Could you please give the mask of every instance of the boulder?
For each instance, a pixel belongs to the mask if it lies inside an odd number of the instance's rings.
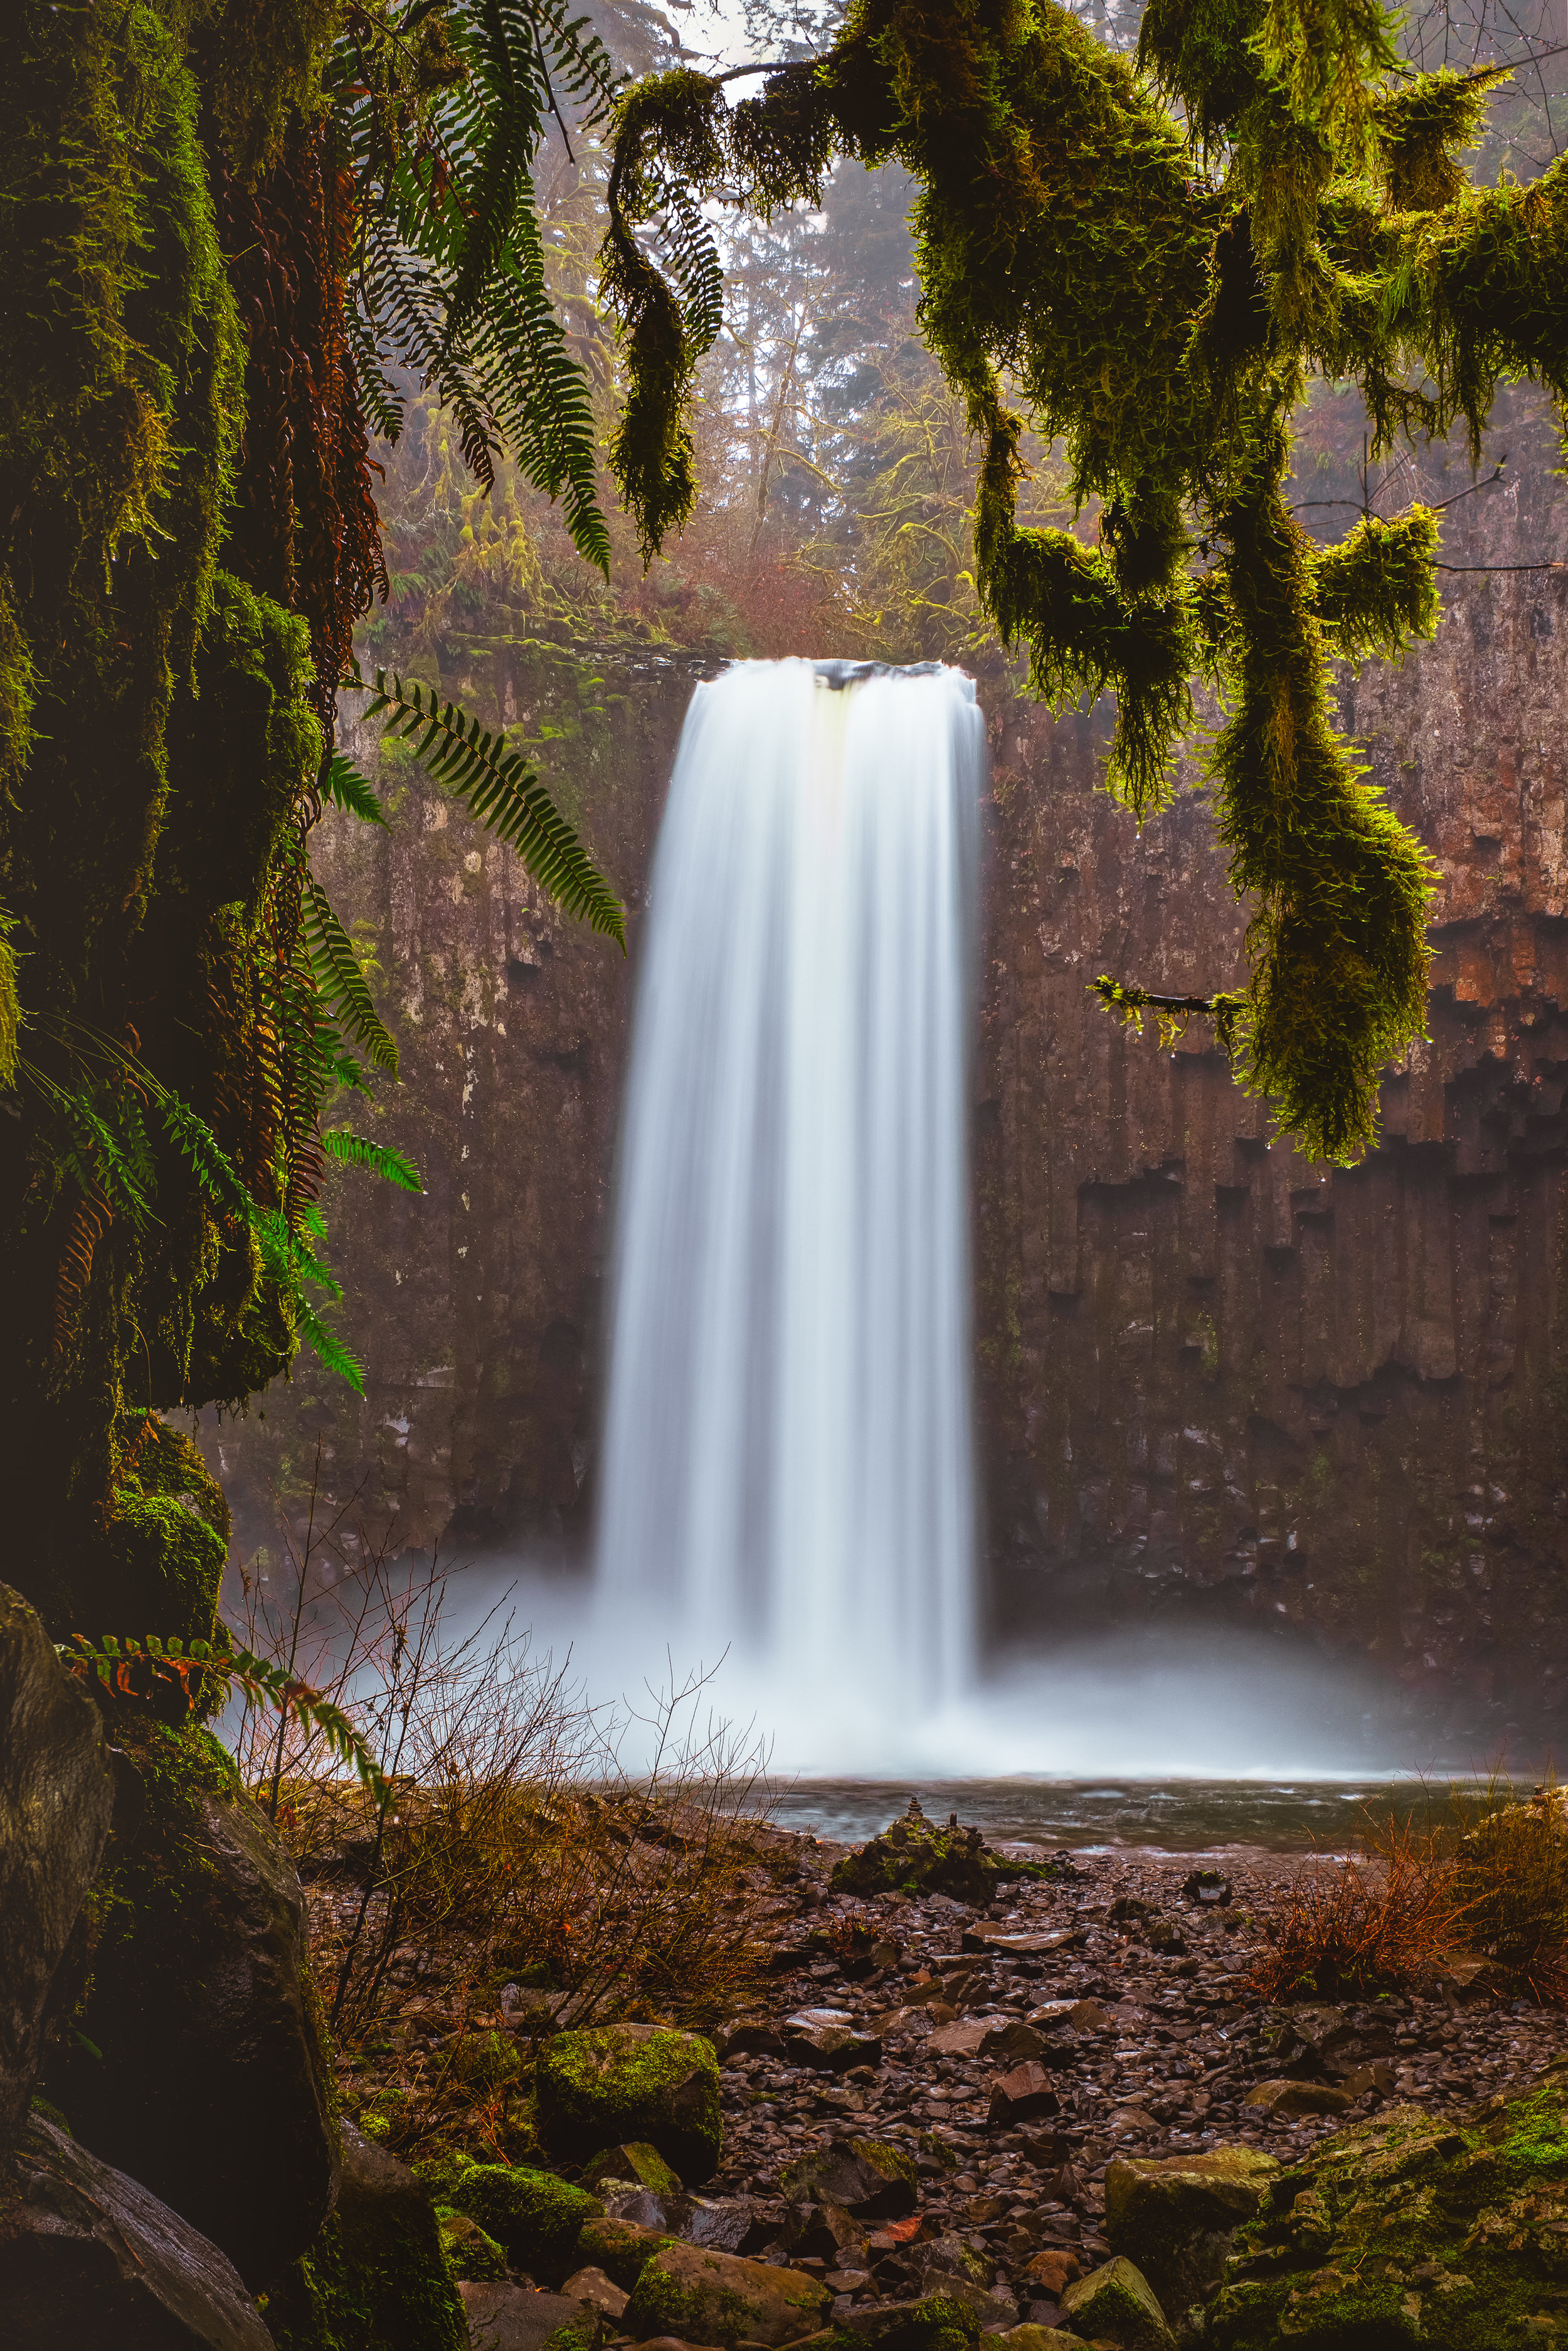
[[[647,2262],[671,2243],[670,2235],[661,2230],[611,2216],[587,2221],[578,2234],[575,2251],[578,2263],[597,2266],[630,2294]]]
[[[535,2291],[509,2283],[465,2281],[459,2289],[467,2325],[469,2351],[593,2351],[604,2329],[601,2318],[588,2305],[560,2294]]]
[[[26,2121],[0,2183],[0,2340],[8,2351],[273,2351],[272,2340],[235,2268],[224,2253],[138,2183],[77,2146],[65,2132],[36,2115]]]
[[[800,2272],[686,2244],[668,2244],[643,2268],[621,2323],[623,2330],[640,2340],[674,2334],[691,2343],[731,2346],[740,2341],[774,2346],[792,2344],[825,2325],[831,2297],[827,2288]]]
[[[601,2152],[581,2171],[581,2185],[596,2192],[601,2182],[613,2181],[640,2184],[657,2197],[679,2197],[682,2182],[654,2147],[643,2141],[614,2146]]]
[[[1165,2309],[1180,2314],[1218,2288],[1235,2230],[1256,2214],[1264,2193],[1279,2174],[1279,2163],[1260,2151],[1247,2147],[1231,2147],[1162,2159],[1118,2158],[1111,2163],[1105,2175],[1105,2237],[1113,2252],[1132,2258],[1143,2271]]]
[[[1006,2330],[995,2338],[998,2343],[1009,2346],[1010,2351],[1083,2351],[1082,2338],[1051,2326],[1030,2322]]]
[[[43,2077],[49,2100],[65,2112],[77,2140],[147,2186],[228,2255],[254,2293],[311,2244],[333,2204],[340,2159],[335,2105],[307,1963],[303,1906],[297,1873],[265,1814],[237,1790],[232,1762],[211,1735],[193,1724],[173,1729],[127,1708],[117,1721],[116,1809],[99,1883],[101,1920],[79,2036],[50,2052]]]
[[[1027,2022],[1013,2020],[1002,2025],[992,2025],[984,2030],[977,2053],[981,2057],[1005,2067],[1044,2059],[1049,2046],[1043,2035]]]
[[[792,2201],[831,2201],[860,2219],[897,2219],[913,2212],[920,2198],[914,2158],[889,2145],[864,2137],[836,2142],[827,2149],[810,2152],[783,2170],[783,2193]]]
[[[564,2297],[585,2305],[607,2320],[619,2323],[629,2299],[627,2293],[615,2284],[602,2271],[591,2266],[580,2269],[564,2282],[561,2291]]]
[[[1312,2344],[1418,2342],[1435,2351],[1504,2351],[1504,2346],[1561,2341],[1564,2333],[1564,2244],[1568,2240],[1568,2058],[1562,2058],[1519,2090],[1449,2117],[1399,2105],[1321,2141],[1273,2181],[1253,2220],[1240,2227],[1218,2298],[1209,2306],[1206,2341],[1218,2351],[1261,2351],[1284,2340]]]
[[[61,1966],[108,1838],[113,1804],[113,1784],[100,1713],[79,1681],[63,1668],[36,1613],[9,1587],[0,1583],[0,2151],[13,2143],[23,2126],[49,2027],[61,2006],[74,2003],[82,1988],[79,1970]]]
[[[980,2018],[961,2018],[940,2025],[928,2035],[927,2053],[932,2055],[966,2057],[977,2055],[983,2043],[993,2028]]]
[[[642,2025],[623,2024],[557,2035],[542,2048],[536,2067],[537,2118],[543,2141],[556,2158],[580,2163],[617,2144],[650,2143],[689,2185],[706,2180],[717,2170],[722,2147],[718,2067],[711,2043],[697,2035]]]
[[[1157,2298],[1141,2271],[1124,2257],[1117,2256],[1067,2288],[1061,2298],[1061,2314],[1074,2335],[1123,2346],[1121,2351],[1173,2351],[1175,2340]]]
[[[831,2340],[836,2351],[859,2351],[860,2346],[875,2346],[875,2351],[971,2351],[981,2336],[980,2320],[966,2303],[951,2295],[935,2294],[917,2301],[900,2301],[858,2305],[837,2316]]]
[[[867,2269],[870,2258],[865,2228],[842,2206],[826,2200],[809,2204],[795,2203],[790,2207],[780,2241],[794,2260],[821,2258],[831,2269]]]
[[[507,2278],[508,2265],[505,2250],[469,2216],[444,2204],[434,2207],[443,2251],[449,2274],[454,2280],[500,2281]]]
[[[344,2123],[341,2179],[335,2210],[311,2246],[261,2298],[260,2306],[277,2351],[465,2351],[464,2305],[447,2267],[439,2221],[426,2191],[401,2162]]]
[[[578,2251],[585,2223],[603,2220],[603,2207],[597,2198],[551,2174],[522,2166],[471,2165],[465,2167],[446,2193],[449,2205],[468,2216],[504,2248],[510,2263],[553,2289],[571,2272],[598,2255]]]
[[[728,2252],[747,2253],[759,2252],[777,2232],[748,2198],[713,2199],[690,2199],[676,2232],[687,2242]]]

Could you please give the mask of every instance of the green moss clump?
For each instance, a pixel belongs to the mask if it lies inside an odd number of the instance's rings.
[[[378,2154],[362,2149],[347,2166],[340,2202],[308,2251],[257,2304],[277,2351],[467,2351],[468,2333],[462,2300],[448,2267],[437,2217],[407,2172]]]
[[[1007,1860],[988,1849],[978,1828],[939,1825],[926,1818],[916,1798],[912,1798],[905,1814],[856,1853],[846,1856],[835,1865],[830,1882],[832,1892],[866,1897],[890,1890],[938,1893],[981,1907],[989,1903],[999,1883],[1025,1876],[1049,1878],[1058,1874],[1054,1864],[1022,1864]]]
[[[1543,2331],[1563,2308],[1563,2240],[1568,2231],[1568,2060],[1559,2060],[1519,2095],[1491,2099],[1455,2121],[1404,2105],[1326,2140],[1273,2183],[1255,2220],[1239,2231],[1222,2290],[1209,2311],[1207,2341],[1221,2351],[1264,2351],[1282,2339],[1324,2344],[1418,2340],[1438,2351],[1509,2351]]]
[[[673,2241],[665,2235],[632,2222],[606,2217],[588,2220],[576,2241],[579,2265],[598,2267],[628,2294],[633,2290],[647,2262]]]
[[[559,2034],[543,2047],[536,2064],[536,2098],[538,2126],[547,2146],[560,2158],[581,2162],[603,2148],[621,2143],[649,2141],[688,2184],[707,2179],[716,2171],[723,2146],[717,2061],[710,2043],[699,2036],[644,2026],[624,2025]]]
[[[509,2273],[506,2252],[470,2216],[440,2204],[435,2208],[443,2251],[449,2273],[454,2280],[504,2281]]]
[[[603,2207],[595,2197],[550,2174],[519,2166],[466,2165],[447,2189],[449,2206],[469,2217],[489,2236],[503,2246],[510,2261],[546,2285],[558,2285],[577,2265],[578,2241],[585,2224],[602,2218]]]

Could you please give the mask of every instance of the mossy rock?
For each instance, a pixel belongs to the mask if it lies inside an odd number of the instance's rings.
[[[630,2221],[606,2216],[586,2221],[576,2242],[579,2265],[600,2268],[622,2292],[632,2292],[647,2262],[673,2241],[665,2233]]]
[[[1160,2304],[1142,2272],[1131,2262],[1119,2254],[1066,2289],[1061,2299],[1061,2314],[1072,2332],[1090,2340],[1113,2342],[1126,2351],[1172,2351],[1175,2340]]]
[[[692,2344],[733,2346],[739,2342],[777,2346],[793,2344],[822,2329],[832,2300],[828,2288],[802,2273],[685,2243],[668,2243],[643,2267],[621,2322],[623,2330],[640,2340],[672,2335]]]
[[[465,2085],[488,2092],[519,2077],[524,2062],[512,2037],[494,2030],[478,2035],[463,2045],[457,2053],[454,2069]]]
[[[827,2351],[972,2351],[982,2336],[981,2319],[966,2304],[950,2295],[936,2294],[911,2302],[873,2305],[857,2310],[851,2320],[816,2339]],[[1040,2346],[1022,2345],[1019,2351],[1040,2351]]]
[[[544,2285],[555,2287],[580,2263],[577,2248],[585,2223],[603,2218],[603,2208],[596,2198],[551,2174],[519,2166],[466,2165],[450,2185],[444,2199],[453,2209],[467,2215],[505,2249],[509,2261]]]
[[[1277,2161],[1258,2148],[1236,2145],[1166,2158],[1119,2159],[1109,2165],[1105,2180],[1105,2236],[1113,2251],[1137,2262],[1166,2312],[1178,2314],[1206,2300],[1218,2285],[1237,2227],[1252,2219],[1281,2168]]]
[[[918,2178],[913,2158],[890,2144],[857,2137],[822,2150],[812,2150],[783,2170],[781,2182],[786,2198],[796,2202],[831,2202],[861,2219],[901,2218],[915,2210],[919,2201]]]
[[[1317,2346],[1419,2342],[1436,2351],[1516,2351],[1521,2344],[1561,2342],[1568,2328],[1568,2063],[1565,2057],[1511,2095],[1496,2097],[1454,2119],[1400,2105],[1324,2140],[1272,2183],[1255,2219],[1239,2231],[1222,2289],[1208,2311],[1207,2342],[1218,2351],[1262,2351],[1282,2340]]]
[[[940,1893],[978,1907],[990,1903],[999,1883],[1025,1876],[1050,1878],[1059,1874],[1055,1863],[1021,1864],[991,1852],[977,1827],[941,1826],[926,1818],[916,1799],[912,1798],[906,1813],[883,1834],[836,1864],[829,1883],[833,1893],[866,1897],[894,1890],[915,1894]]]
[[[718,2067],[712,2045],[700,2036],[643,2025],[623,2024],[558,2035],[542,2049],[536,2065],[536,2111],[540,2135],[555,2158],[582,2164],[602,2150],[621,2143],[651,2143],[688,2185],[706,2181],[718,2169],[723,2137]]]
[[[660,2198],[678,2195],[681,2191],[681,2181],[655,2147],[646,2142],[623,2143],[602,2151],[582,2172],[582,2185],[593,2190],[611,2180],[643,2186]]]
[[[366,2141],[351,2125],[344,2126],[344,2172],[337,2207],[309,2250],[260,2301],[261,2313],[278,2351],[466,2351],[468,2337],[462,2301],[449,2271],[437,2217],[426,2193],[402,2164]]]
[[[455,2281],[504,2281],[508,2275],[508,2265],[505,2251],[468,2215],[445,2205],[435,2206],[443,2252],[450,2276]]]

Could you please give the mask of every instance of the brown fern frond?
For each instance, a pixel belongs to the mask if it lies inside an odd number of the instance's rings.
[[[74,1335],[76,1321],[90,1281],[96,1248],[112,1217],[107,1202],[84,1195],[79,1198],[67,1235],[57,1271],[54,1311],[54,1353],[57,1360],[66,1354]]]

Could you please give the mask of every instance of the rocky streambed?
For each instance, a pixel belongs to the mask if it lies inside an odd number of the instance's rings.
[[[570,2252],[529,2270],[493,2248],[493,2275],[463,2284],[476,2340],[529,2346],[588,2324],[598,2340],[723,2343],[908,2336],[907,2351],[942,2331],[1018,2335],[1018,2351],[1041,2351],[1041,2330],[1128,2346],[1210,2335],[1239,2344],[1300,2331],[1346,2343],[1383,2314],[1404,2341],[1434,2252],[1431,2220],[1344,2190],[1358,2166],[1409,2182],[1468,2167],[1469,2187],[1439,2196],[1459,2243],[1489,2209],[1476,2147],[1521,2139],[1540,2209],[1522,2225],[1553,2276],[1568,2153],[1551,2064],[1562,2037],[1558,2013],[1481,2000],[1469,1970],[1435,1975],[1418,1996],[1274,2007],[1252,1989],[1270,1917],[1301,1864],[1259,1854],[1199,1857],[985,1849],[915,1818],[862,1855],[801,1837],[778,1916],[772,1996],[712,2036],[722,2134],[706,2178],[679,2177],[650,2134],[561,2169],[593,2199]],[[1343,2282],[1377,2309],[1321,2308],[1341,2207],[1360,2210]],[[938,1842],[965,1895],[878,1882]],[[1446,2307],[1459,2335],[1426,2325],[1427,2339],[1489,2343],[1469,2292],[1451,2289]],[[1533,2078],[1546,2106],[1521,2126],[1507,2097]],[[449,2174],[431,2184],[473,2212],[479,2191]],[[1339,2182],[1337,2204],[1312,2186],[1319,2166]],[[1551,2308],[1528,2339],[1556,2340]],[[1499,2160],[1517,2199],[1519,2162]]]

